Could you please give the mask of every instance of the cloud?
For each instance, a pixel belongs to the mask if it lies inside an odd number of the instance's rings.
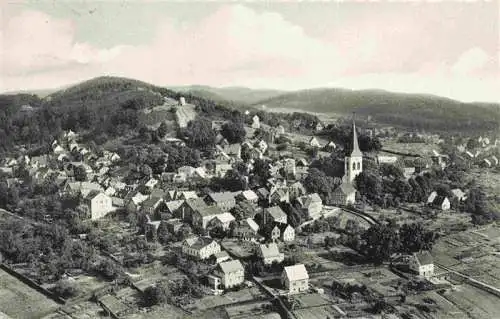
[[[464,100],[495,99],[499,97],[494,88],[495,77],[476,79],[469,76],[486,65],[492,59],[480,48],[472,45],[456,60],[443,59],[443,47],[431,48],[432,34],[413,23],[418,20],[398,16],[374,18],[367,14],[366,19],[351,19],[347,25],[337,27],[329,37],[312,36],[298,24],[275,12],[258,11],[243,5],[220,5],[217,10],[197,21],[188,23],[165,19],[158,24],[153,38],[139,45],[123,44],[109,48],[101,48],[76,38],[77,24],[70,19],[58,19],[41,12],[27,11],[14,16],[2,25],[0,34],[6,49],[0,51],[2,64],[2,90],[35,89],[61,86],[104,74],[130,77],[160,85],[206,84],[211,85],[239,85],[288,89],[296,89],[327,86],[338,86],[356,89],[377,88],[405,92],[420,92],[436,94]]]
[[[2,59],[4,75],[16,75],[78,64],[103,63],[112,59],[120,52],[118,47],[111,50],[99,49],[88,44],[75,41],[75,26],[71,20],[61,19],[55,19],[44,13],[35,11],[26,11],[6,21],[2,26],[3,42]]]
[[[468,75],[481,68],[486,65],[490,58],[481,48],[474,47],[461,54],[457,61],[452,67],[452,72],[459,75]]]

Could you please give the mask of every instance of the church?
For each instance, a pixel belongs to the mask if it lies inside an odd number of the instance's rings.
[[[354,118],[353,117],[352,129],[353,133],[353,137],[352,150],[349,156],[345,156],[345,171],[344,175],[342,179],[342,183],[333,193],[333,203],[336,205],[342,205],[353,204],[355,201],[355,197],[356,191],[354,183],[355,178],[363,171],[363,165],[362,161],[363,155],[359,148],[358,140]]]

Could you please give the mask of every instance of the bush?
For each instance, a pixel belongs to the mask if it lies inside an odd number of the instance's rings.
[[[149,287],[145,289],[143,296],[143,302],[145,306],[151,306],[159,304],[164,303],[168,300],[170,293],[169,289],[165,283],[161,282]]]
[[[75,282],[68,280],[60,279],[56,284],[52,290],[55,295],[62,298],[67,299],[72,297],[76,295],[78,291],[77,287]]]

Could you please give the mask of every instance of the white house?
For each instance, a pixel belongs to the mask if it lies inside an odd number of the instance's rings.
[[[262,259],[262,260],[265,265],[269,265],[273,263],[274,262],[281,263],[284,259],[284,253],[280,253],[278,247],[276,243],[271,243],[267,244],[261,244],[257,250],[257,256]]]
[[[89,208],[92,220],[96,220],[105,216],[105,215],[113,210],[112,200],[111,197],[100,191],[93,190],[87,194],[84,200],[85,203]]]
[[[289,294],[295,294],[308,291],[309,285],[309,276],[305,267],[303,264],[296,264],[298,265],[289,266],[285,267],[282,273],[281,278],[281,283],[285,287]]]
[[[410,257],[409,268],[417,273],[421,276],[428,278],[434,275],[434,268],[433,259],[431,255],[428,251],[422,251],[424,252],[415,253]]]
[[[319,147],[321,146],[319,142],[316,138],[317,137],[312,137],[309,141],[309,145],[312,147]]]
[[[211,238],[207,237],[198,237],[194,236],[196,237],[191,237],[184,240],[182,244],[182,254],[193,257],[197,259],[203,260],[207,259],[211,256],[220,252],[221,251],[221,247],[216,241]]]
[[[209,277],[209,281],[215,284],[213,285],[215,286],[220,283],[224,289],[226,289],[241,285],[244,281],[244,270],[243,266],[239,260],[232,260],[220,263],[214,271],[213,275]],[[217,289],[218,287],[214,287]]]

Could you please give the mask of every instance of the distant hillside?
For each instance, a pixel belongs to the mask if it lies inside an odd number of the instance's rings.
[[[340,89],[315,89],[293,92],[262,100],[254,105],[264,104],[269,108],[295,109],[321,113],[350,114],[354,112],[361,115],[371,115],[374,121],[383,124],[430,130],[488,130],[498,129],[500,121],[500,105],[491,103],[464,103],[449,99],[435,96],[427,95],[394,93],[380,90],[366,90],[356,91]]]
[[[269,99],[285,93],[285,91],[262,89],[253,89],[242,87],[225,87],[219,88],[207,86],[192,85],[194,86],[175,87],[171,87],[172,90],[180,92],[188,92],[194,95],[211,99],[217,101],[223,101],[221,100],[231,101],[244,104],[253,104],[265,99]]]

